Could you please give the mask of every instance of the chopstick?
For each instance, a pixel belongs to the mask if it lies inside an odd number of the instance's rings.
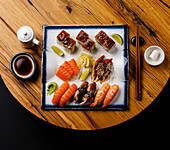
[[[136,32],[136,88],[135,86],[136,94],[136,98],[137,100],[141,100],[141,83],[140,68],[140,54],[139,39],[139,28],[137,25]]]

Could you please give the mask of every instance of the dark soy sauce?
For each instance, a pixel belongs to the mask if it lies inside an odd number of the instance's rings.
[[[31,60],[26,56],[20,56],[17,58],[16,59],[14,63],[16,64],[14,64],[14,68],[17,73],[22,76],[26,76],[30,74],[31,73],[33,69],[33,65]]]

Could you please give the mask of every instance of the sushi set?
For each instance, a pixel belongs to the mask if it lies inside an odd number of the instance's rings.
[[[128,59],[128,29],[127,25],[43,25],[43,44],[42,67],[42,84],[41,107],[46,110],[50,109],[67,110],[126,110],[128,107],[128,72],[129,68]],[[113,38],[112,34],[117,34],[122,38],[121,43],[117,41]]]

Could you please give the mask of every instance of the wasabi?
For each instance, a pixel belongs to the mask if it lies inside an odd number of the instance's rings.
[[[50,82],[47,87],[47,95],[50,95],[57,90],[58,86],[57,83],[53,82]]]

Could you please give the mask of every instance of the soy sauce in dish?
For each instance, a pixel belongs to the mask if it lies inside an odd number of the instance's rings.
[[[33,69],[33,64],[31,60],[26,56],[20,56],[17,58],[16,59],[14,63],[14,68],[17,73],[22,76],[28,76],[30,73],[31,75],[31,73]]]

